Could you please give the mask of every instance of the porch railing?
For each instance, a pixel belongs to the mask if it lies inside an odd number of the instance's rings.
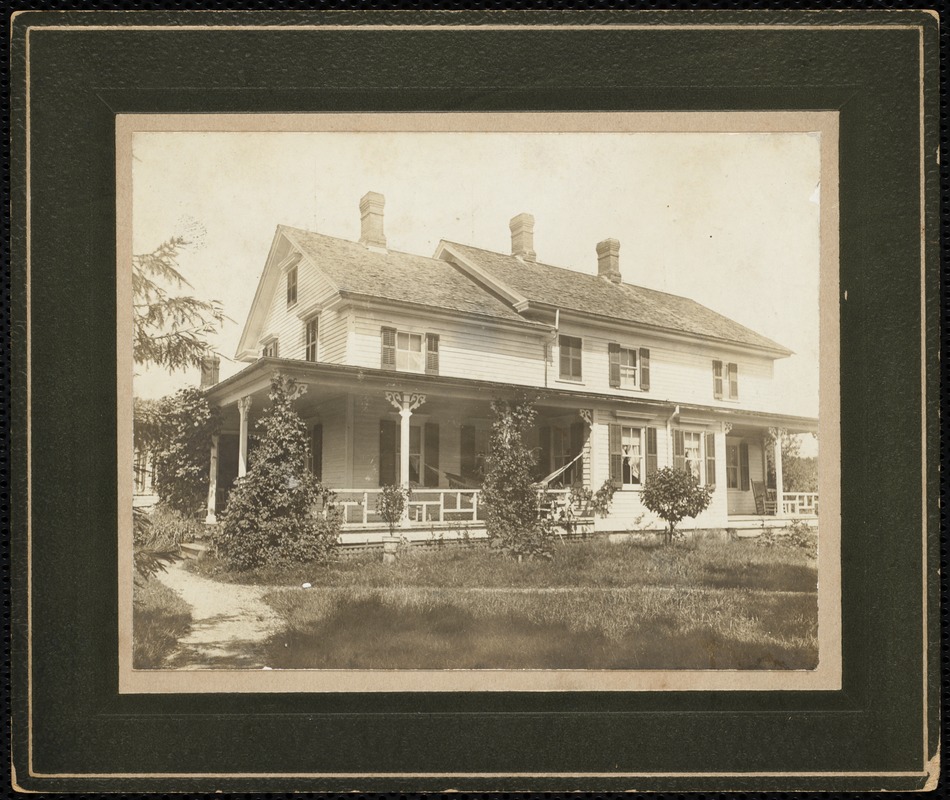
[[[483,520],[483,510],[479,506],[479,489],[413,489],[408,505],[409,522],[416,525],[439,522],[474,522]],[[335,489],[336,503],[343,511],[345,524],[356,525],[368,525],[385,524],[385,520],[376,512],[376,501],[381,489]]]
[[[782,504],[782,510],[783,514],[792,515],[817,515],[818,511],[818,493],[787,493],[783,493]]]
[[[408,504],[408,516],[410,525],[423,525],[431,523],[474,522],[484,521],[484,506],[480,504],[481,489],[430,489],[414,488]],[[344,523],[348,525],[383,525],[386,521],[376,512],[376,501],[381,489],[334,489],[336,505],[342,510]],[[556,519],[571,506],[571,489],[545,489],[539,498],[539,511]]]

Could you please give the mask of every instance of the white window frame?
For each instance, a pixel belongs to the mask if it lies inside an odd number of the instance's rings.
[[[306,361],[311,362],[319,362],[319,342],[320,324],[319,315],[313,315],[304,320],[304,356]],[[310,338],[310,330],[312,324],[316,324],[316,335],[312,343],[313,349],[313,359],[310,358],[310,349],[311,345]]]
[[[626,489],[642,489],[645,477],[646,441],[645,428],[635,425],[626,425],[620,422],[621,440],[621,488]],[[628,481],[624,479],[628,465],[631,477],[634,473],[633,465],[634,459],[638,461],[639,482]],[[638,453],[632,451],[633,442],[625,443],[629,433],[631,440],[636,432]],[[632,447],[630,451],[626,451],[628,447]]]
[[[726,475],[726,484],[727,490],[739,490],[741,478],[740,445],[737,443],[731,444],[727,441],[726,446],[726,459],[725,463]],[[731,463],[731,455],[733,452],[735,456],[735,463]],[[732,477],[734,474],[734,484]]]
[[[558,338],[558,379],[562,381],[576,383],[583,383],[583,356],[584,346],[582,337],[564,333],[559,333]],[[563,351],[564,347],[561,340],[565,338],[576,340],[578,352],[577,360],[579,371],[579,375],[575,376],[572,374],[565,375],[563,369]],[[573,365],[574,359],[572,355],[571,364]]]
[[[638,389],[640,386],[640,360],[638,348],[630,348],[621,346],[619,349],[620,357],[620,388],[631,389]],[[624,359],[625,355],[633,357],[633,365],[624,364]]]
[[[426,359],[426,337],[424,333],[419,333],[397,329],[395,340],[395,355],[396,363],[395,367],[397,371],[424,374]],[[417,339],[419,344],[418,350],[411,349],[400,346],[402,342],[410,344]],[[412,360],[417,360],[417,364],[413,365]]]

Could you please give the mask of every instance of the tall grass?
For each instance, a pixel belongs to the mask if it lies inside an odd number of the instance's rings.
[[[411,548],[393,565],[384,565],[377,554],[345,560],[329,565],[309,564],[292,567],[259,569],[241,573],[228,572],[213,558],[188,563],[188,567],[218,580],[265,585],[299,585],[305,581],[321,587],[383,588],[414,587],[453,589],[519,587],[547,588],[566,587],[622,588],[648,586],[674,586],[772,590],[779,591],[815,591],[817,584],[817,571],[813,561],[801,550],[779,547],[761,547],[750,541],[725,542],[706,540],[687,545],[651,546],[636,542],[610,543],[604,540],[559,543],[553,560],[520,563],[483,548],[448,548],[444,550],[414,552]]]
[[[151,669],[160,668],[168,657],[176,648],[178,640],[189,631],[192,619],[191,608],[179,595],[154,578],[143,580],[137,578],[133,585],[133,669]]]

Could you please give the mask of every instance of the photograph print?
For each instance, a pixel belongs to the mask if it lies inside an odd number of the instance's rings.
[[[119,116],[118,134],[120,319],[120,435],[121,684],[124,691],[461,690],[838,688],[840,684],[837,372],[837,131],[835,114],[660,114]]]

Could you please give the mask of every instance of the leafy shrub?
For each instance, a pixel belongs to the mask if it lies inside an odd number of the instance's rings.
[[[590,502],[590,510],[603,518],[607,517],[611,508],[614,495],[619,487],[611,480],[607,479],[596,492],[594,492]]]
[[[802,551],[811,559],[817,558],[818,544],[817,532],[806,523],[800,520],[792,520],[785,529],[767,528],[756,540],[756,544],[763,547],[784,549],[794,551]]]
[[[333,496],[307,469],[309,453],[309,438],[306,426],[293,408],[293,402],[304,390],[294,379],[277,375],[272,379],[270,396],[271,405],[257,425],[262,432],[258,447],[254,450],[247,474],[236,482],[214,542],[217,553],[231,569],[244,570],[270,564],[289,564],[328,559],[342,527],[342,513],[332,502]]]
[[[386,522],[389,528],[390,536],[394,535],[395,527],[401,520],[411,496],[411,488],[394,485],[387,485],[382,487],[376,499],[376,511]]]
[[[534,558],[551,558],[553,550],[554,529],[551,521],[539,519],[537,491],[534,485],[535,455],[526,442],[526,435],[535,419],[534,405],[526,398],[520,397],[513,400],[494,399],[491,405],[493,417],[490,450],[486,458],[486,470],[481,500],[486,511],[486,527],[491,546],[511,556]]]
[[[700,485],[698,479],[690,472],[669,467],[665,467],[654,472],[648,479],[642,493],[642,501],[645,507],[667,522],[665,542],[669,544],[673,541],[676,524],[686,517],[694,518],[707,508],[713,495],[708,487]]]
[[[212,437],[217,432],[219,423],[217,410],[211,407],[201,390],[193,387],[179,390],[176,394],[162,399],[157,410],[152,411],[153,420],[148,426],[153,429],[152,436],[161,440],[152,444],[155,448],[155,490],[163,502],[184,516],[197,517],[204,507],[207,499]],[[159,422],[154,421],[155,416],[160,418]]]

